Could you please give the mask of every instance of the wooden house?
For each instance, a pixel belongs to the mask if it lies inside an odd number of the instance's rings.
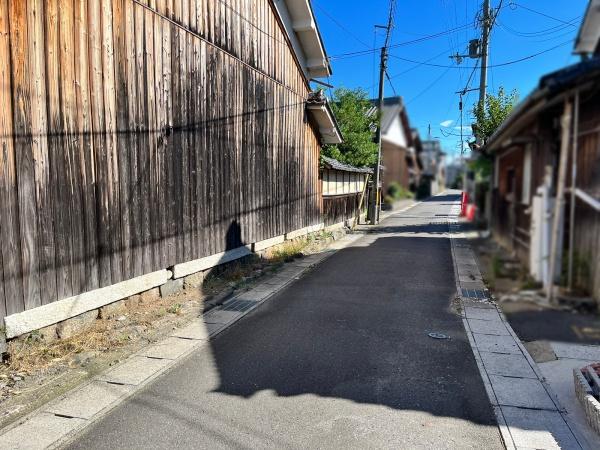
[[[575,50],[587,55],[581,62],[542,77],[536,89],[514,109],[511,114],[486,144],[483,150],[494,157],[492,220],[493,233],[498,240],[515,253],[528,268],[532,277],[545,284],[561,281],[600,300],[600,58],[597,52],[599,32],[597,27],[588,29],[588,24],[598,23],[600,12],[599,8],[589,8],[579,36],[586,36],[585,45],[580,37]],[[564,208],[556,205],[556,197],[562,193],[565,201]],[[550,262],[551,258],[555,260],[553,276]],[[597,41],[590,43],[590,37],[593,33]]]
[[[8,338],[57,322],[166,282],[238,257],[318,226],[322,220],[321,182],[319,178],[319,153],[322,142],[339,143],[340,137],[325,101],[307,108],[311,78],[328,76],[331,71],[309,0],[194,0],[182,2],[167,0],[0,0],[0,318],[4,318]]]

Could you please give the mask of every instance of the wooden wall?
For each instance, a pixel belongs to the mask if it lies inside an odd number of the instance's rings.
[[[319,141],[305,114],[304,103],[309,90],[269,0],[0,0],[0,317],[100,287],[321,222],[321,196],[318,169]]]

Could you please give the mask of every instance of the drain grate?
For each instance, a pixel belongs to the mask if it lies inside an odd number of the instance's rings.
[[[222,305],[221,310],[226,311],[244,312],[250,309],[257,304],[255,301],[247,300],[233,300],[233,301],[226,303]]]
[[[489,291],[486,288],[485,290],[467,289],[461,288],[462,293],[462,297],[472,298],[479,299],[487,299],[491,298]]]

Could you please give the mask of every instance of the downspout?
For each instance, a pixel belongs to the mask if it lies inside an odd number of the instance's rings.
[[[568,288],[570,292],[573,287],[573,273],[574,241],[576,198],[577,159],[578,153],[578,133],[579,111],[580,106],[579,99],[579,90],[575,91],[574,108],[573,132],[572,147],[572,160],[571,175],[570,210],[570,221],[568,267]]]
[[[553,218],[548,276],[546,289],[548,302],[553,304],[555,274],[556,266],[556,256],[559,239],[560,227],[560,221],[564,211],[564,195],[566,180],[570,136],[569,135],[571,126],[572,112],[572,103],[567,99],[565,99],[564,111],[561,120],[562,131],[558,179],[555,206]]]

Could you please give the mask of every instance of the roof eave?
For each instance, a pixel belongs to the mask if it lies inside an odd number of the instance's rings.
[[[326,103],[313,104],[309,103],[306,107],[314,119],[319,129],[319,133],[321,137],[321,142],[324,144],[340,144],[344,141],[341,132],[330,108],[328,104]]]
[[[305,69],[309,78],[319,78],[331,76],[332,71],[318,26],[311,5],[310,0],[283,0],[288,13],[290,17],[292,30],[295,34],[301,47],[306,65]]]
[[[588,4],[587,8],[576,38],[573,53],[581,55],[587,55],[595,52],[599,45],[600,39],[600,0],[591,0]]]

